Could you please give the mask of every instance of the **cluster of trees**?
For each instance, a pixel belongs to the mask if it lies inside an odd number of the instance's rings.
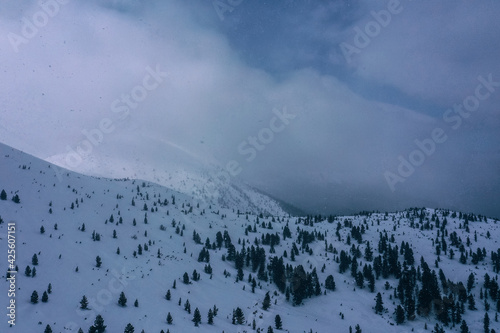
[[[2,191],[0,193],[0,200],[4,200],[3,201],[7,200],[7,194],[5,190],[3,188]],[[12,201],[19,204],[20,202],[20,198],[18,194],[17,193],[12,197]]]

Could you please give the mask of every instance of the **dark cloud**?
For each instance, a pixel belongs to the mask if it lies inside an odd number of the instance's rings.
[[[148,177],[150,170],[173,170],[188,165],[194,170],[205,164],[223,167],[235,160],[242,170],[234,180],[243,181],[303,209],[323,213],[343,213],[364,210],[386,210],[416,206],[446,207],[500,216],[495,200],[500,193],[499,111],[500,87],[480,88],[482,93],[490,92],[473,112],[447,114],[456,120],[446,122],[443,117],[453,105],[463,103],[490,74],[493,82],[500,82],[498,59],[500,26],[496,23],[500,9],[496,1],[478,4],[464,1],[423,2],[397,1],[333,1],[318,3],[312,1],[260,2],[233,2],[232,11],[218,12],[210,1],[59,1],[50,16],[41,5],[30,2],[1,3],[0,44],[0,141],[64,165],[70,149],[77,150],[95,128],[109,130],[73,168],[88,172]],[[354,45],[358,27],[363,30],[392,9],[394,13],[347,62],[339,44]],[[389,171],[397,176],[401,161],[424,156],[423,162],[391,190],[385,176]],[[428,143],[437,127],[447,139],[436,144],[429,154],[413,152],[420,149],[415,140]],[[273,118],[285,111],[294,115],[281,129]]]

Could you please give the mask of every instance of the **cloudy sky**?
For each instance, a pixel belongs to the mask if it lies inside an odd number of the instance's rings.
[[[417,206],[440,207],[500,217],[500,37],[500,4],[495,1],[294,1],[204,0],[165,1],[101,0],[50,0],[39,2],[25,0],[0,2],[0,141],[69,169],[89,171],[89,164],[94,174],[113,174],[113,168],[131,176],[138,173],[132,161],[143,161],[143,169],[160,170],[170,163],[178,166],[211,165],[232,173],[235,180],[245,182],[305,210],[317,213],[348,213],[363,210],[391,210]]]

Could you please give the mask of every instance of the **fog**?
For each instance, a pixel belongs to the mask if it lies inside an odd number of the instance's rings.
[[[500,132],[500,65],[497,58],[500,53],[500,4],[495,2],[441,1],[326,1],[320,3],[309,1],[258,2],[245,0],[196,1],[48,0],[41,3],[29,1],[0,3],[0,142],[73,170],[109,175],[114,167],[131,176],[139,172],[131,161],[142,160],[142,168],[163,169],[168,162],[179,166],[211,165],[230,171],[234,178],[310,213],[341,214],[369,210],[391,210],[419,206],[448,208],[500,218]]]

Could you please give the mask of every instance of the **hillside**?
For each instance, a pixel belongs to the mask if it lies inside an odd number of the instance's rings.
[[[6,314],[0,324],[0,332],[43,332],[49,324],[53,332],[88,332],[97,315],[103,316],[106,332],[121,333],[130,322],[137,332],[268,332],[269,325],[277,332],[349,332],[359,325],[362,332],[431,332],[437,323],[446,332],[460,332],[463,319],[471,332],[483,332],[483,319],[488,312],[490,329],[500,330],[496,312],[500,311],[500,294],[497,281],[500,268],[500,228],[497,220],[470,213],[451,212],[445,209],[415,208],[389,213],[364,212],[353,216],[323,216],[295,217],[284,214],[268,215],[266,210],[248,212],[215,202],[209,202],[148,181],[98,178],[61,170],[52,165],[0,144],[0,191],[5,190],[7,200],[0,200],[0,239],[2,252],[0,298],[4,311],[10,300],[15,299],[15,325],[10,328]],[[8,225],[15,225],[16,253],[15,298],[7,295],[11,281],[7,279]],[[233,311],[240,307],[245,318],[240,325],[233,324]],[[395,311],[399,304],[403,304],[403,323],[397,325]],[[384,310],[376,314],[376,296],[380,292]],[[207,314],[215,306],[218,310],[212,324],[207,323]],[[192,322],[196,307],[201,312],[201,322],[198,327]],[[80,309],[80,302],[84,294],[89,301],[88,310]],[[283,329],[275,329],[275,315],[282,317]],[[40,301],[50,283],[52,289],[47,302]],[[271,305],[265,311],[262,304],[268,291]],[[117,304],[122,291],[127,299],[125,307]],[[30,301],[34,290],[39,294],[38,304]],[[471,297],[475,303],[475,310],[468,309]],[[413,300],[415,311],[414,317],[410,314]],[[166,321],[169,312],[173,320],[171,324]],[[103,263],[97,268],[98,255]],[[19,196],[19,204],[10,199]],[[490,278],[484,286],[485,274]],[[39,263],[32,263],[35,254]],[[467,287],[471,275],[473,284]]]

